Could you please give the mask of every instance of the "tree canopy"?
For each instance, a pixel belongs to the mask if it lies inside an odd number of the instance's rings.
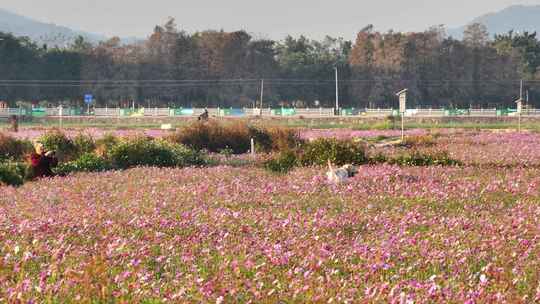
[[[333,105],[335,97],[334,68],[338,68],[341,105],[345,107],[395,107],[397,102],[394,93],[408,87],[412,107],[477,107],[510,105],[519,92],[519,80],[524,78],[531,97],[531,104],[540,105],[536,101],[540,94],[537,82],[540,78],[540,42],[535,33],[509,33],[491,38],[482,24],[472,24],[465,31],[462,42],[447,36],[444,27],[437,26],[423,32],[403,33],[391,31],[379,33],[370,25],[359,31],[355,41],[347,41],[341,38],[327,37],[321,40],[289,36],[281,41],[255,38],[246,31],[225,32],[211,30],[193,33],[188,33],[178,28],[174,19],[169,19],[165,24],[157,26],[145,41],[125,45],[117,37],[93,45],[80,36],[67,48],[51,48],[46,45],[38,45],[27,39],[0,32],[0,99],[13,104],[20,100],[81,105],[84,93],[93,93],[99,105],[122,106],[134,100],[145,106],[199,106],[250,107],[259,99],[261,79],[265,79],[265,106],[283,105],[308,107]]]

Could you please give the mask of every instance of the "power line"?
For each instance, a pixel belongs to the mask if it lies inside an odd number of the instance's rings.
[[[0,83],[78,83],[82,84],[91,83],[147,83],[212,83],[231,82],[246,83],[253,82],[260,83],[260,79],[203,79],[181,80],[172,80],[168,79],[156,80],[131,80],[127,79],[119,80],[109,80],[105,79],[99,80],[25,80],[0,80]],[[384,81],[385,82],[399,82],[428,83],[432,82],[441,83],[479,83],[484,82],[507,83],[518,83],[522,80],[506,79],[493,79],[471,80],[428,79],[424,80],[399,79],[389,78],[379,78],[377,79],[341,79],[340,82],[364,82],[368,83]],[[304,83],[334,83],[336,80],[312,79],[298,79],[276,78],[273,79],[265,78],[265,81],[274,82],[286,82],[293,83],[297,82]],[[540,80],[529,80],[524,83],[540,83]]]

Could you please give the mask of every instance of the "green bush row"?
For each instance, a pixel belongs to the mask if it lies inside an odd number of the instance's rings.
[[[110,136],[106,136],[102,139],[95,142],[89,137],[78,136],[72,140],[59,133],[47,134],[42,142],[50,150],[55,150],[66,159],[72,159],[61,163],[53,171],[59,175],[66,175],[76,172],[97,172],[115,169],[126,169],[139,166],[172,167],[201,166],[207,164],[207,159],[204,153],[190,149],[183,145],[143,136],[120,139]],[[27,165],[22,162],[3,161],[0,165],[0,183],[17,186],[23,184],[27,171]]]
[[[425,152],[423,153],[415,150],[415,151],[403,153],[391,158],[387,158],[385,162],[390,164],[394,164],[402,166],[454,166],[461,165],[461,162],[457,160],[451,158],[447,151],[440,151],[428,153]]]
[[[205,160],[201,152],[196,151],[179,144],[172,143],[159,139],[152,139],[145,137],[137,137],[130,140],[122,141],[111,147],[107,154],[112,164],[117,168],[124,169],[137,166],[175,167],[181,167],[195,165],[203,165]]]
[[[60,163],[54,170],[56,174],[63,176],[73,173],[78,172],[100,172],[109,170],[113,169],[111,162],[104,158],[93,153],[87,153],[82,155],[76,160],[64,163]]]
[[[225,151],[235,154],[242,154],[248,152],[251,147],[251,139],[254,139],[257,151],[261,152],[280,151],[297,147],[303,143],[297,131],[293,129],[277,127],[267,128],[252,126],[242,122],[223,122],[212,121],[208,122],[198,122],[187,126],[166,138],[169,142],[183,145],[199,151],[204,150],[217,153]],[[72,161],[87,153],[91,153],[97,150],[100,155],[109,150],[118,143],[118,138],[108,134],[101,139],[95,140],[90,136],[82,133],[72,138],[68,137],[61,131],[56,128],[40,136],[37,141],[43,144],[45,149],[55,151],[60,162]],[[27,140],[19,140],[0,133],[0,159],[24,160],[25,156],[33,151],[33,144]]]
[[[102,146],[102,150],[96,151],[96,153],[85,153],[75,160],[60,164],[54,171],[58,174],[63,175],[75,172],[97,172],[115,169],[126,169],[139,166],[170,167],[175,167],[198,166],[206,164],[206,156],[202,153],[188,148],[182,145],[170,143],[160,139],[153,139],[148,137],[140,136],[113,142],[110,137],[107,141],[98,144]]]
[[[264,163],[264,167],[273,172],[285,173],[298,166],[325,166],[329,159],[334,165],[339,166],[346,164],[353,164],[358,165],[366,163],[385,163],[403,166],[456,166],[462,164],[458,160],[452,159],[447,151],[422,152],[415,150],[388,157],[382,154],[378,154],[368,157],[364,145],[360,143],[350,140],[340,140],[323,138],[304,144],[299,149],[282,151],[272,158]]]
[[[321,138],[310,142],[304,143],[296,149],[291,149],[280,152],[276,157],[269,160],[264,163],[265,168],[271,171],[283,173],[288,171],[297,166],[301,166],[326,165],[328,161],[337,166],[341,166],[347,164],[353,164],[358,165],[366,163],[368,160],[366,152],[366,148],[364,144],[350,140],[341,140],[330,138]]]
[[[0,184],[12,185],[13,186],[18,186],[22,185],[24,181],[24,177],[26,174],[26,166],[22,163],[12,162],[10,161],[0,162]]]
[[[45,149],[49,151],[54,150],[60,161],[67,161],[76,159],[84,154],[93,152],[96,146],[94,140],[91,136],[84,134],[79,134],[73,138],[70,138],[62,132],[58,130],[53,130],[46,133],[39,138],[38,142],[42,143]]]

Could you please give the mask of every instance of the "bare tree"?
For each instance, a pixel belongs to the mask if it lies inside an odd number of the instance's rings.
[[[489,34],[487,28],[484,24],[478,23],[475,23],[468,25],[464,31],[464,37],[463,41],[468,45],[474,47],[481,47],[486,46],[489,40]]]

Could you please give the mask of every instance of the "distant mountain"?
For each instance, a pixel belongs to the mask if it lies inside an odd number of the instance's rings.
[[[94,43],[108,39],[105,36],[71,29],[67,27],[42,22],[18,15],[3,9],[0,9],[0,31],[11,33],[16,36],[25,36],[29,37],[34,41],[40,44],[46,44],[50,46],[56,46],[63,47],[69,45],[76,37],[80,35],[84,37],[88,40]]]
[[[487,26],[489,32],[491,37],[496,34],[501,34],[506,33],[511,30],[522,32],[525,31],[533,32],[535,31],[540,32],[540,5],[534,6],[514,5],[495,13],[491,13],[475,18],[468,24],[481,23]],[[448,30],[449,35],[460,40],[463,36],[463,32],[467,25],[457,28]]]

